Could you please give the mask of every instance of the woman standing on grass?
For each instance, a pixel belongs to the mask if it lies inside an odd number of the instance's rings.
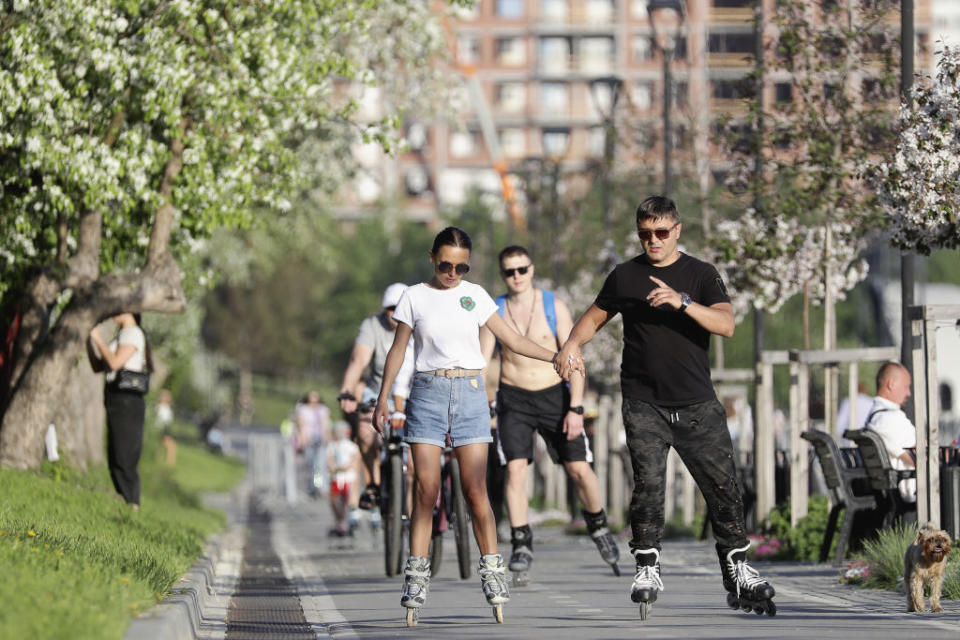
[[[121,369],[143,375],[153,370],[152,360],[146,336],[140,325],[141,317],[139,313],[122,313],[113,317],[113,321],[121,327],[117,335],[108,345],[103,339],[95,326],[90,333],[90,341],[95,349],[91,360],[94,364],[94,370],[107,370],[104,397],[107,420],[108,466],[115,489],[134,510],[139,509],[140,497],[140,481],[138,466],[142,447],[145,412],[144,391],[129,388],[121,379]]]
[[[426,599],[430,574],[428,553],[433,511],[441,485],[441,455],[448,433],[461,470],[461,481],[481,556],[478,569],[485,598],[494,608],[498,621],[502,621],[502,604],[510,600],[503,559],[497,551],[496,525],[486,490],[486,462],[490,437],[489,412],[482,374],[486,364],[480,348],[479,330],[483,325],[514,352],[551,363],[556,354],[515,333],[497,313],[497,305],[482,287],[461,279],[470,270],[471,240],[463,230],[451,226],[437,234],[429,255],[434,271],[432,280],[408,288],[401,297],[393,317],[398,324],[392,346],[388,354],[374,418],[375,426],[381,434],[389,415],[388,394],[400,368],[411,334],[415,341],[415,372],[407,408],[404,440],[410,444],[415,466],[414,507],[410,530],[410,556],[406,564],[401,604],[408,609],[407,624],[413,626]]]

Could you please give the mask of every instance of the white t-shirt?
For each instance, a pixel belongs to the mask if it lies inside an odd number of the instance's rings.
[[[353,482],[356,478],[356,470],[350,466],[355,457],[359,452],[358,446],[349,439],[345,438],[331,442],[327,449],[328,463],[335,471],[335,479],[340,482]]]
[[[135,347],[135,351],[126,362],[122,368],[132,371],[141,372],[145,371],[145,362],[146,341],[145,334],[139,326],[133,326],[122,328],[115,339],[108,344],[110,348],[115,354],[120,345],[130,345]],[[106,374],[106,381],[111,382],[115,379],[117,375],[115,371],[111,371]]]
[[[364,401],[370,398],[376,399],[381,388],[383,372],[387,355],[394,339],[394,330],[390,328],[385,316],[381,313],[367,318],[362,322],[355,343],[363,344],[373,351],[368,375],[365,379],[366,388],[364,392]],[[405,357],[391,390],[391,396],[398,395],[405,399],[409,394],[414,365],[414,344],[410,342],[405,353]]]
[[[423,283],[409,287],[403,294],[394,313],[394,319],[412,328],[415,342],[415,371],[456,368],[481,369],[487,365],[480,348],[479,330],[497,310],[496,303],[481,286],[462,280],[457,287],[450,289],[436,289]]]
[[[893,402],[878,396],[873,401],[870,412],[873,416],[865,427],[878,433],[883,441],[889,457],[891,465],[894,469],[903,470],[910,468],[899,456],[904,453],[906,448],[912,448],[916,446],[916,429],[901,408]],[[901,495],[905,500],[912,501],[916,499],[916,479],[903,479],[898,485]]]

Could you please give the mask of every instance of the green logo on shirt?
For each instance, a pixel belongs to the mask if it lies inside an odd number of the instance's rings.
[[[472,311],[476,304],[469,296],[465,296],[460,298],[460,303],[463,308],[468,311]]]

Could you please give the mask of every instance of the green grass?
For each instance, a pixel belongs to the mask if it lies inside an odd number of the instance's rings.
[[[856,555],[852,565],[867,568],[863,579],[845,580],[845,574],[841,574],[841,580],[857,583],[862,581],[863,585],[871,588],[893,590],[902,585],[905,553],[907,546],[913,542],[916,536],[916,527],[905,527],[897,525],[879,532],[876,538],[865,542],[863,551]],[[960,599],[960,554],[952,552],[948,559],[947,571],[942,594],[943,599]]]
[[[180,442],[176,467],[170,469],[160,463],[159,435],[148,430],[141,466],[142,509],[135,513],[116,496],[105,467],[97,467],[84,474],[59,464],[45,464],[43,472],[0,471],[0,582],[0,638],[121,638],[132,616],[154,605],[187,570],[200,552],[209,534],[224,528],[224,514],[202,507],[197,492],[227,490],[242,478],[243,466],[236,461],[209,454],[195,444]]]

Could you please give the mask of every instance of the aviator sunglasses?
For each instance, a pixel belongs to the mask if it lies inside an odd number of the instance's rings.
[[[505,278],[514,277],[514,273],[518,273],[524,276],[532,265],[527,265],[521,267],[506,269],[502,269],[502,273]]]
[[[649,229],[638,229],[638,234],[640,239],[645,242],[651,240],[654,234],[655,234],[658,239],[663,240],[667,239],[674,228],[675,228],[681,223],[677,222],[672,226],[668,228],[660,228],[651,230]]]
[[[470,265],[466,263],[461,263],[454,266],[453,264],[447,261],[442,261],[436,265],[437,272],[438,271],[445,274],[449,274],[454,271],[460,276],[464,275],[470,271]]]

